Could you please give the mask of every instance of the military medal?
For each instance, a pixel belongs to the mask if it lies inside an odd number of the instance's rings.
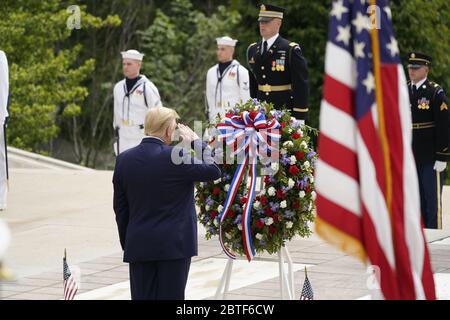
[[[273,61],[272,64],[272,71],[276,71],[276,61]]]

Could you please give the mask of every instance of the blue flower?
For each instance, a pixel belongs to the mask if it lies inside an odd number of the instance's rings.
[[[258,105],[260,104],[258,100],[259,99],[253,98],[252,100],[253,104]]]
[[[286,166],[290,164],[291,160],[285,155],[283,155],[281,161],[284,166]]]
[[[294,216],[294,212],[287,210],[285,210],[283,214],[286,218],[292,218]]]
[[[300,122],[298,120],[294,120],[291,125],[291,127],[295,129],[300,127]]]
[[[259,240],[259,242],[260,246],[264,246],[262,247],[266,246],[266,242],[263,240]]]
[[[265,214],[264,210],[258,210],[255,212],[259,215],[264,215]]]
[[[209,196],[206,200],[206,205],[211,206],[214,204],[214,200],[210,197]]]
[[[307,158],[309,159],[313,158],[316,154],[316,152],[312,151],[307,154]]]
[[[242,215],[239,215],[235,218],[234,223],[235,224],[240,224],[242,221]]]
[[[277,212],[280,207],[281,206],[277,203],[274,203],[270,202],[270,206],[273,212]]]

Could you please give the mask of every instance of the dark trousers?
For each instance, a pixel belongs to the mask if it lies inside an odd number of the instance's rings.
[[[439,173],[433,169],[434,162],[429,162],[429,163],[417,165],[421,202],[421,210],[425,228],[432,229],[442,229],[442,198],[441,200],[443,186],[443,182],[445,171]]]
[[[142,262],[129,263],[130,273],[130,278],[131,296],[132,300],[185,300],[185,291],[191,260],[191,258],[184,259]]]

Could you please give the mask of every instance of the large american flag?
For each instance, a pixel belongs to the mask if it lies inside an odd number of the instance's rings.
[[[63,261],[63,269],[64,291],[64,300],[73,300],[78,290],[78,284],[74,276],[73,276],[67,263],[66,255],[66,251],[65,250]]]
[[[400,60],[398,45],[393,33],[389,3],[385,0],[339,0],[333,2],[330,18],[329,31],[326,53],[324,88],[320,119],[319,158],[316,169],[317,207],[316,232],[324,238],[365,262],[378,267],[380,271],[379,281],[384,299],[435,299],[435,287],[426,243],[421,222],[419,192],[416,169],[411,146],[412,137],[410,107],[405,75]],[[375,16],[369,16],[368,12],[373,12]]]

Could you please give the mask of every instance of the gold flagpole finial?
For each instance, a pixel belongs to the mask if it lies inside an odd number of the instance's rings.
[[[305,276],[307,276],[307,267],[305,265]]]
[[[66,260],[67,255],[66,248],[64,250],[64,257]]]

